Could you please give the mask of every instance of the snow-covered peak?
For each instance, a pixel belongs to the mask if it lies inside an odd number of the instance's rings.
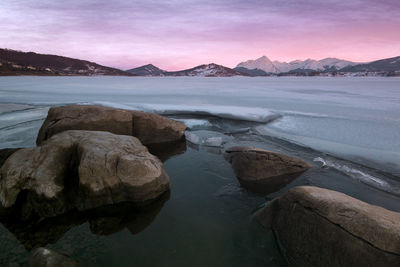
[[[352,66],[358,64],[358,63],[353,62],[339,59],[335,58],[326,58],[319,61],[320,62],[324,65],[322,66],[335,67],[336,69],[340,69],[348,66]]]
[[[237,67],[241,67],[249,69],[259,69],[269,73],[276,73],[280,72],[279,70],[269,58],[265,56],[263,56],[259,58],[254,60],[249,60],[238,64]]]
[[[327,58],[320,60],[315,60],[309,58],[305,60],[296,60],[288,62],[272,61],[266,56],[263,56],[257,59],[245,61],[237,65],[237,67],[241,67],[249,69],[260,69],[266,72],[271,73],[277,73],[288,72],[294,70],[308,70],[323,71],[329,69],[339,69],[357,64],[357,63],[352,62],[335,58]]]

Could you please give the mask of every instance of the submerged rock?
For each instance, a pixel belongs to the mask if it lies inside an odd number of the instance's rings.
[[[68,130],[78,130],[105,131],[121,135],[128,135],[137,137],[143,144],[150,144],[176,141],[182,139],[186,128],[185,124],[159,115],[137,111],[132,111],[107,107],[102,106],[82,105],[67,105],[69,106],[54,107],[50,108],[48,115],[40,130],[36,141],[38,145],[55,134]]]
[[[156,198],[169,189],[169,179],[160,160],[148,152],[147,148],[141,144],[137,138],[131,136],[111,134],[107,132],[70,130],[54,135],[40,146],[33,148],[20,149],[9,157],[1,169],[0,192],[0,201],[6,209],[17,203],[21,205],[23,218],[29,218],[32,214],[41,217],[48,217],[61,214],[71,209],[86,210],[106,205],[127,201],[134,202],[139,204]]]
[[[296,266],[372,266],[400,266],[400,213],[393,212],[380,207],[371,205],[341,193],[316,187],[304,186],[293,188],[281,197],[272,201],[265,207],[256,212],[255,217],[261,224],[274,230],[289,261]]]
[[[309,164],[302,160],[296,158],[265,150],[259,148],[247,147],[231,147],[225,151],[225,158],[231,163],[236,176],[243,187],[258,193],[271,193],[277,191],[284,186],[311,167]]]
[[[40,247],[41,248],[37,248],[31,252],[31,254],[29,258],[29,267],[60,267],[58,266],[65,267],[77,267],[78,265],[76,261],[71,258],[67,256],[52,250],[46,248]]]

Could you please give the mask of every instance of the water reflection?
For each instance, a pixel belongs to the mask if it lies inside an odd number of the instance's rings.
[[[33,222],[29,221],[8,220],[0,219],[2,223],[17,239],[27,250],[56,243],[64,234],[74,227],[88,222],[92,233],[98,235],[108,235],[116,233],[126,228],[133,235],[145,230],[154,220],[166,201],[169,200],[170,192],[166,192],[160,198],[153,202],[142,206],[138,206],[128,202],[106,206],[83,212],[73,211],[56,217],[48,218]]]
[[[150,153],[156,156],[163,162],[167,161],[169,159],[174,156],[176,156],[182,154],[186,152],[186,141],[187,140],[183,139],[178,141],[165,143],[153,144],[146,145]]]

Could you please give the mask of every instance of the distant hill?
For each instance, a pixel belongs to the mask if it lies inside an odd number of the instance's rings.
[[[362,64],[358,64],[356,65],[343,68],[339,71],[344,72],[395,72],[399,72],[400,74],[400,56],[396,57],[379,60],[368,63]]]
[[[210,64],[206,64],[194,67],[194,68],[179,71],[171,72],[166,72],[165,75],[172,76],[191,76],[212,77],[221,77],[242,76],[246,76],[246,74],[230,68],[212,63]]]
[[[0,49],[0,75],[84,75],[108,75],[129,76],[133,76],[133,74],[117,69],[104,66],[91,62],[77,59],[54,55],[40,54],[32,52],[24,52],[7,49]]]
[[[127,70],[126,72],[136,75],[141,76],[164,76],[166,73],[167,72],[151,64],[149,64],[135,68]]]

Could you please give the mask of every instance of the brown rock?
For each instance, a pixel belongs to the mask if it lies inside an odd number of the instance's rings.
[[[260,223],[267,227],[272,227],[278,238],[289,261],[296,266],[372,266],[400,266],[400,214],[380,207],[371,205],[353,198],[341,193],[315,187],[304,186],[291,189],[283,196],[270,202],[267,206],[258,211],[255,216]]]
[[[55,135],[38,147],[21,149],[10,156],[1,169],[0,192],[0,199],[3,206],[7,208],[13,206],[18,198],[23,199],[22,212],[24,218],[28,218],[33,214],[43,217],[55,216],[71,209],[85,210],[126,201],[142,203],[156,198],[169,189],[169,179],[159,159],[149,153],[136,137],[122,135],[116,135],[106,132],[70,130]]]
[[[133,119],[133,136],[137,137],[144,145],[152,144],[177,141],[183,139],[184,133],[187,128],[185,124],[170,119],[156,114],[142,112],[140,111],[131,111]]]
[[[269,151],[258,148],[248,147],[233,147],[225,150],[225,158],[231,163],[236,176],[243,187],[247,188],[252,191],[260,193],[271,193],[277,191],[284,186],[311,167],[309,164],[302,160],[292,157]]]
[[[151,144],[177,141],[183,138],[186,125],[184,124],[159,115],[137,111],[131,111],[100,106],[80,105],[68,105],[70,106],[54,107],[50,109],[48,115],[39,132],[37,139],[38,145],[53,135],[68,130],[79,130],[102,131],[107,131],[115,134],[135,136],[144,144]]]
[[[130,111],[99,106],[81,105],[67,105],[69,106],[54,107],[50,108],[46,119],[39,131],[36,143],[39,145],[45,140],[58,133],[68,130],[79,130],[102,131],[107,131],[115,134],[124,135],[132,135],[132,131],[133,127],[132,122],[132,116]]]

